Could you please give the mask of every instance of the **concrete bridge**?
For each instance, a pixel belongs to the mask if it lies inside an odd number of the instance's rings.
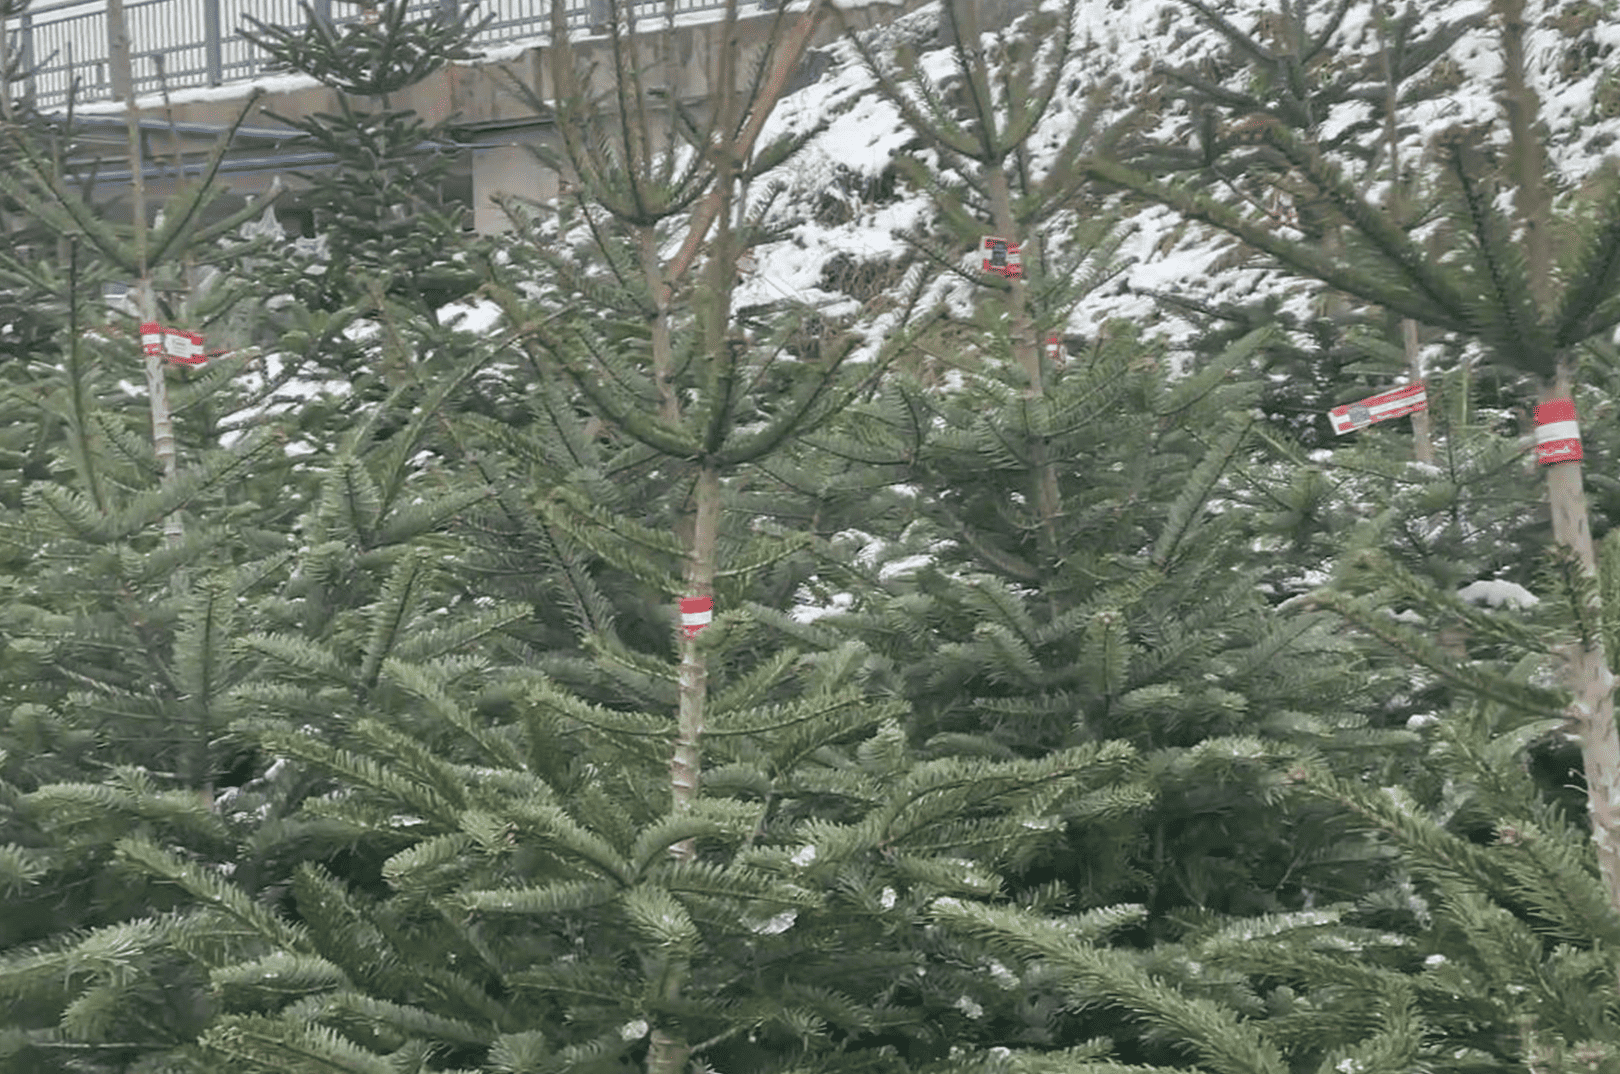
[[[204,41],[164,46],[176,57],[199,49],[208,56],[202,71],[165,64],[169,98],[147,93],[139,97],[146,187],[155,203],[174,190],[177,158],[185,172],[195,173],[257,84],[267,90],[237,133],[220,174],[229,193],[215,207],[220,214],[241,206],[246,196],[266,191],[277,176],[290,190],[277,206],[288,231],[308,233],[311,224],[297,194],[303,184],[290,173],[334,167],[333,159],[302,142],[302,134],[270,118],[268,111],[290,116],[338,112],[337,92],[301,76],[265,76],[246,61],[225,62],[232,54],[221,37],[220,5],[243,0],[128,0],[133,55],[151,56],[133,12],[175,2],[214,12],[197,27]],[[546,201],[558,194],[560,177],[542,167],[524,147],[551,139],[550,122],[510,87],[514,79],[536,91],[543,100],[551,98],[545,30],[549,25],[549,0],[496,0],[498,19],[480,40],[483,58],[454,64],[389,99],[392,107],[413,109],[428,122],[457,116],[456,166],[447,197],[471,205],[474,230],[487,234],[506,229],[506,217],[490,198],[502,193]],[[646,51],[649,86],[680,99],[700,114],[713,92],[714,61],[724,42],[715,0],[656,0],[638,5],[647,13],[637,24],[637,47]],[[75,114],[86,126],[84,148],[72,162],[80,175],[93,174],[98,201],[130,185],[124,111],[108,79],[87,80],[101,100],[75,106]],[[740,78],[773,34],[784,32],[796,15],[760,9],[756,0],[744,0],[733,35],[741,49]],[[570,11],[570,43],[584,63],[607,61],[608,38],[590,27],[605,12],[605,0],[582,0],[587,6]],[[924,0],[890,0],[841,9],[854,25],[873,25],[919,6]],[[812,48],[790,88],[810,83],[826,65],[826,56],[813,51],[837,38],[837,20],[827,17],[812,40]],[[152,89],[157,79],[136,74],[136,92]],[[255,14],[284,0],[252,0]],[[331,0],[316,0],[316,15],[329,14]],[[447,0],[414,0],[424,10]],[[40,40],[36,21],[31,47],[37,55]],[[94,39],[80,42],[79,52],[93,51]]]

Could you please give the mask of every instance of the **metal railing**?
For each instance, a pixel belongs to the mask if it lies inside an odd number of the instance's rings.
[[[131,0],[125,4],[134,70],[134,89],[138,95],[158,92],[165,82],[170,89],[220,85],[252,78],[263,73],[271,58],[240,35],[247,13],[270,25],[302,26],[305,16],[296,0]],[[77,77],[77,101],[83,103],[113,99],[105,5],[77,0],[58,0],[23,15],[7,28],[7,55],[20,59],[24,91],[33,94],[40,108],[48,110],[64,105]],[[550,25],[551,0],[481,0],[474,22],[492,12],[495,16],[474,40],[483,47],[546,36]],[[726,0],[630,0],[635,18],[653,26],[672,15],[723,9]],[[598,32],[607,19],[608,0],[569,0],[568,28],[583,33]],[[441,6],[455,8],[455,0],[410,0],[407,11],[413,16],[424,16]],[[331,0],[310,0],[317,17],[340,25],[360,18],[356,15],[333,18]]]

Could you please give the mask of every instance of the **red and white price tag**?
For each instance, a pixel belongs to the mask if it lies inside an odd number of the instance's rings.
[[[1534,411],[1537,462],[1541,465],[1583,460],[1583,453],[1575,407],[1572,399],[1560,399],[1538,404]]]
[[[689,639],[693,638],[705,627],[711,623],[714,602],[713,597],[697,597],[693,598],[682,598],[680,602],[682,623],[681,628],[685,637]]]
[[[156,323],[148,322],[140,326],[141,341],[144,354],[162,356],[183,364],[199,365],[205,363],[204,339],[201,334],[174,328],[167,328]]]
[[[203,347],[203,336],[197,333],[175,329],[168,329],[165,338],[167,355],[173,360],[185,364],[203,364],[206,359]]]
[[[1010,240],[993,236],[984,236],[981,245],[983,256],[983,271],[1008,278],[1018,278],[1022,276],[1020,245]]]
[[[1335,432],[1341,435],[1379,422],[1427,409],[1426,387],[1422,382],[1389,390],[1353,403],[1336,407],[1328,413]]]
[[[162,355],[164,347],[164,330],[162,326],[156,323],[143,323],[140,327],[140,334],[143,352],[148,355]]]

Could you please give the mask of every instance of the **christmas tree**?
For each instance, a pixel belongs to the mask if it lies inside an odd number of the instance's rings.
[[[1185,183],[1170,183],[1118,158],[1099,156],[1086,166],[1097,180],[1120,185],[1229,232],[1293,271],[1418,323],[1477,340],[1486,359],[1527,384],[1549,416],[1537,422],[1565,437],[1538,454],[1547,480],[1555,544],[1577,560],[1582,577],[1595,578],[1596,562],[1571,407],[1580,347],[1610,332],[1620,318],[1611,271],[1617,234],[1613,183],[1603,182],[1564,200],[1558,215],[1582,221],[1578,230],[1555,233],[1554,187],[1533,62],[1526,57],[1524,5],[1508,0],[1491,7],[1491,19],[1505,61],[1495,87],[1497,113],[1452,126],[1438,139],[1431,181],[1418,189],[1439,199],[1456,257],[1435,254],[1405,231],[1410,196],[1402,174],[1392,178],[1399,195],[1384,205],[1366,192],[1382,164],[1374,154],[1344,152],[1288,111],[1302,97],[1297,89],[1260,101],[1235,90],[1201,129],[1206,167],[1217,174],[1222,160],[1257,147],[1276,172],[1269,189],[1334,221],[1345,242],[1342,257],[1257,217],[1251,203],[1230,201]],[[1566,651],[1566,681],[1580,714],[1591,815],[1612,903],[1620,909],[1620,858],[1615,847],[1612,793],[1620,752],[1612,714],[1612,680],[1597,634]],[[1250,55],[1299,81],[1300,57],[1261,48]],[[1363,142],[1389,142],[1383,125],[1363,125]],[[1484,135],[1498,126],[1508,148],[1500,154]],[[1335,19],[1311,47],[1324,48],[1338,27]],[[1393,76],[1384,76],[1384,100],[1399,88]]]

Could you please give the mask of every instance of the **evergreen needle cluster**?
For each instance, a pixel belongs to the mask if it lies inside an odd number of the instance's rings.
[[[1562,76],[1594,82],[1600,5],[1528,9],[1511,0],[1431,13],[1354,0],[1257,10],[1187,0],[1163,24],[1089,0],[1055,0],[1004,17],[971,0],[941,0],[869,30],[822,0],[765,12],[764,45],[744,49],[731,6],[707,58],[713,95],[700,105],[665,93],[674,48],[637,7],[606,0],[591,63],[555,3],[542,84],[508,87],[554,125],[535,162],[566,183],[553,204],[505,197],[506,233],[473,238],[443,191],[460,131],[395,108],[390,97],[473,52],[475,5],[378,0],[356,18],[245,30],[257,47],[338,91],[336,113],[285,120],[341,161],[299,192],[317,234],[288,237],[271,201],[219,208],[221,145],[155,221],[125,224],[68,171],[79,133],[29,102],[20,57],[0,58],[0,1072],[20,1074],[774,1074],[1196,1071],[1218,1074],[1620,1070],[1617,764],[1608,658],[1620,643],[1620,484],[1610,478],[1620,204],[1601,169],[1570,183],[1527,25],[1568,45]],[[206,366],[167,368],[168,431],[129,378],[141,309],[102,296],[136,277],[161,316],[221,342]],[[1587,473],[1548,467],[1549,518],[1523,450],[1531,404],[1575,395],[1586,429]],[[1413,145],[1480,34],[1503,45],[1489,91],[1502,113]],[[1426,415],[1330,439],[1321,411],[1409,376],[1428,383]],[[1220,251],[1205,280],[1155,292],[1128,284],[1146,227],[1174,218],[1156,244]],[[1128,17],[1164,40],[1159,64],[1119,71],[1094,35]],[[877,115],[896,127],[889,157],[871,174],[828,148]],[[1018,275],[981,271],[986,234],[1020,243]],[[870,235],[884,221],[883,249],[814,247],[819,235]],[[784,264],[817,258],[814,286],[782,287]],[[1160,321],[1093,315],[1151,299]],[[713,620],[682,622],[681,603],[708,600]]]

